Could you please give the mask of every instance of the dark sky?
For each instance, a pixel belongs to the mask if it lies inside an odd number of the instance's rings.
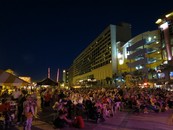
[[[152,2],[152,0],[144,1],[121,0],[117,2],[116,0],[104,0],[106,1],[98,0],[35,0],[31,1],[23,0],[22,2],[14,0],[9,2],[0,2],[0,69],[11,69],[15,71],[17,75],[26,76],[31,76],[32,81],[41,80],[47,76],[47,68],[51,67],[51,78],[56,80],[56,74],[58,67],[62,72],[62,69],[67,69],[71,65],[74,58],[98,36],[109,24],[117,24],[121,22],[129,22],[132,26],[132,32],[133,36],[146,31],[157,29],[155,22],[161,15],[173,10],[172,2],[161,1]]]

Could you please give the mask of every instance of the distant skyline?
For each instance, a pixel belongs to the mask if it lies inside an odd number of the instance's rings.
[[[51,78],[55,80],[58,67],[62,73],[62,69],[68,69],[74,60],[106,27],[111,24],[115,25],[124,22],[131,24],[132,28],[132,36],[135,36],[141,33],[154,30],[158,28],[155,22],[161,15],[173,11],[172,2],[168,1],[164,1],[164,3],[160,1],[155,2],[151,1],[141,1],[137,2],[133,1],[119,1],[118,3],[114,0],[108,0],[104,1],[100,0],[88,0],[84,1],[74,0],[41,0],[29,1],[25,0],[21,2],[16,0],[9,2],[0,1],[0,46],[1,44],[0,51],[1,52],[0,59],[0,69],[12,69],[20,76],[30,76],[34,82],[47,77],[47,73],[49,66],[51,70]],[[61,73],[60,77],[62,77]]]

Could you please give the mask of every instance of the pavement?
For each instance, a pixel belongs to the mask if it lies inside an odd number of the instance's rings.
[[[173,110],[169,110],[169,111],[157,113],[153,112],[151,112],[147,114],[144,113],[136,114],[129,112],[117,112],[114,117],[107,118],[105,122],[102,122],[97,124],[91,121],[85,121],[85,128],[82,129],[85,130],[173,130],[173,123],[171,124],[169,124],[170,117],[173,113]],[[51,123],[50,123],[52,119],[52,116],[49,114],[44,113],[44,117],[43,115],[40,119],[37,119],[33,120],[32,130],[59,130],[61,129],[55,129]],[[62,130],[79,130],[78,128],[68,127],[64,128]],[[12,128],[12,130],[23,130],[23,128],[21,127],[16,126],[15,128]],[[44,120],[47,119],[47,121]]]

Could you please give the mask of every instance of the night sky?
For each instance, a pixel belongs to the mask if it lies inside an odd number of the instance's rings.
[[[6,70],[7,69],[13,69],[18,76],[30,76],[33,81],[41,80],[47,76],[47,68],[51,67],[51,78],[56,80],[56,74],[58,67],[62,72],[62,69],[68,69],[74,60],[82,51],[85,48],[110,24],[117,24],[121,22],[126,22],[131,24],[132,28],[132,35],[134,36],[143,32],[153,30],[158,28],[155,24],[155,22],[160,16],[173,10],[172,2],[161,1],[152,2],[152,0],[144,1],[138,1],[138,2],[127,0],[128,1],[120,0],[117,4],[116,0],[62,0],[35,0],[31,1],[23,0],[23,2],[13,0],[10,2],[0,2],[0,69]]]

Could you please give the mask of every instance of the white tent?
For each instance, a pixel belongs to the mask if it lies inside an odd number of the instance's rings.
[[[7,72],[3,70],[0,70],[0,86],[25,86],[29,84],[29,83],[21,79],[14,75]]]

